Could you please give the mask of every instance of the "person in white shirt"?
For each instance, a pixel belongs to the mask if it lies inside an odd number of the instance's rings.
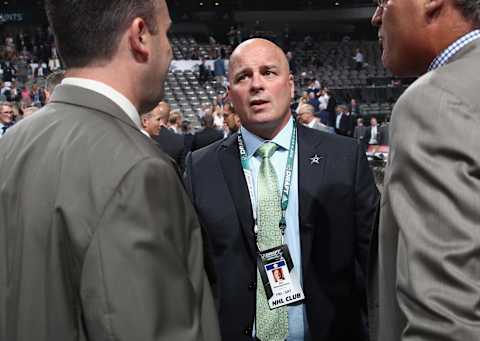
[[[319,97],[319,107],[320,111],[323,111],[327,109],[330,97],[325,89],[323,89],[321,90],[321,94]]]
[[[363,68],[363,65],[365,61],[365,58],[363,54],[358,47],[356,50],[356,52],[353,58],[355,60],[356,64],[356,69],[359,70]]]
[[[370,120],[370,128],[368,128],[366,133],[365,136],[365,142],[366,140],[369,145],[375,145],[382,144],[381,134],[376,117],[374,115]]]

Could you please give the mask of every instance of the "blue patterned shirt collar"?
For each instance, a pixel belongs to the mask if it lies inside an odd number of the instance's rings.
[[[241,133],[244,140],[248,158],[251,158],[256,151],[261,145],[267,141],[262,138],[257,136],[251,132],[246,129],[245,127],[241,126]],[[289,150],[293,124],[293,119],[291,116],[287,124],[271,141],[275,143],[285,150]]]
[[[439,55],[432,61],[427,71],[431,71],[440,67],[444,65],[461,49],[476,39],[480,38],[480,30],[476,30],[472,31],[458,39],[449,46]]]

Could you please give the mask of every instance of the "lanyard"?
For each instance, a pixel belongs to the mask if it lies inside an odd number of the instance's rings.
[[[279,224],[282,236],[282,245],[286,228],[286,211],[288,207],[290,187],[292,179],[296,144],[296,134],[297,130],[296,121],[293,119],[293,126],[286,166],[282,192],[281,193],[281,205],[282,215]],[[244,141],[240,132],[238,135],[238,141],[241,163],[247,184],[251,202],[254,222],[254,232],[256,237],[258,233],[257,214],[255,204],[256,202],[254,189],[252,172],[250,168]]]

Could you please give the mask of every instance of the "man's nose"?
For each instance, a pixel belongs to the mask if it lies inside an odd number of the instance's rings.
[[[263,79],[261,75],[257,73],[252,74],[251,90],[255,92],[259,90],[263,89],[264,85],[263,83]]]

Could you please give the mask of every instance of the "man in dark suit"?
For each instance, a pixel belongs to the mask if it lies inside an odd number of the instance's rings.
[[[294,90],[294,84],[284,53],[274,43],[261,39],[251,39],[241,44],[232,54],[229,67],[229,96],[242,123],[240,132],[189,155],[186,162],[186,184],[207,235],[208,252],[213,261],[216,274],[215,284],[221,331],[224,340],[232,341],[251,340],[255,337],[263,341],[291,340],[340,341],[365,340],[365,332],[362,328],[359,297],[355,283],[355,268],[357,263],[365,271],[370,231],[378,195],[363,149],[353,140],[322,132],[298,125],[296,134],[296,124],[291,114],[290,103]],[[257,250],[264,251],[269,242],[265,241],[267,230],[276,243],[288,245],[293,261],[293,268],[299,279],[305,295],[303,302],[273,310],[265,309],[265,292],[257,274]],[[288,196],[286,208],[280,201],[280,191]],[[277,218],[266,223],[265,218],[273,215]],[[265,180],[269,183],[270,191],[265,190]],[[283,223],[281,210],[285,215],[285,230]]]
[[[46,10],[62,58],[67,68],[66,77],[55,89],[49,104],[30,117],[19,122],[0,141],[0,340],[5,341],[190,340],[219,340],[218,324],[206,273],[204,269],[201,232],[195,213],[172,161],[142,132],[139,113],[152,110],[163,96],[163,85],[172,55],[167,35],[171,20],[164,0],[103,0],[97,7],[89,0],[46,0]]]
[[[142,125],[147,133],[157,142],[161,149],[173,159],[174,159],[182,172],[184,168],[184,161],[186,153],[185,150],[184,136],[173,132],[167,127],[170,113],[170,107],[168,103],[162,101],[150,112],[142,115]]]
[[[366,147],[368,147],[368,145],[380,145],[384,144],[383,139],[383,132],[379,125],[375,116],[372,116],[370,120],[370,126],[366,128],[364,137],[363,139],[363,143],[364,141]]]
[[[338,105],[336,108],[335,128],[335,132],[340,135],[352,137],[353,135],[353,130],[354,126],[353,122],[352,117],[348,111],[348,108],[344,105]]]
[[[219,130],[214,127],[214,119],[211,114],[207,113],[202,118],[203,129],[195,133],[193,138],[191,150],[194,151],[198,149],[202,148],[214,142],[223,138],[223,133]]]
[[[9,128],[14,124],[14,114],[13,105],[9,102],[0,102],[0,138],[4,135]]]

